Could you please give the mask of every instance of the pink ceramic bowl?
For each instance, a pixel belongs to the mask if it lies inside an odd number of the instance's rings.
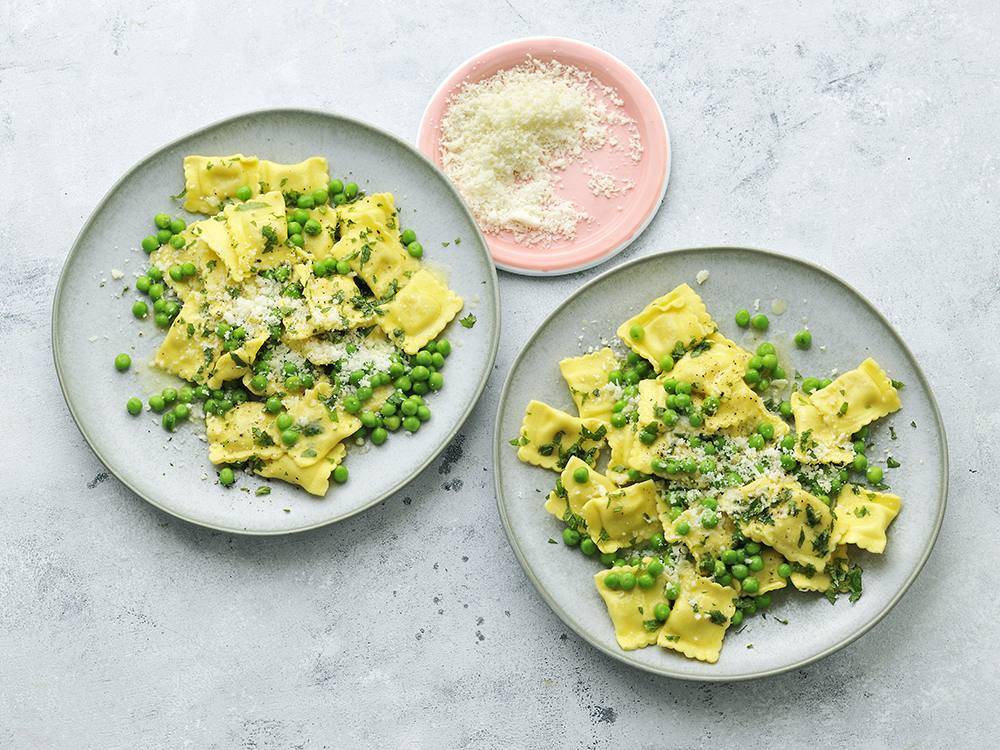
[[[578,224],[575,237],[544,246],[517,243],[509,233],[485,235],[495,263],[500,269],[528,275],[550,275],[570,273],[599,264],[623,250],[651,221],[664,196],[670,171],[669,137],[662,113],[653,95],[637,75],[621,61],[604,51],[579,41],[556,37],[540,37],[515,40],[487,49],[463,63],[442,83],[429,102],[422,118],[418,142],[419,149],[438,166],[442,166],[439,144],[441,120],[447,109],[449,97],[466,81],[474,82],[485,79],[500,70],[518,65],[529,55],[543,61],[556,60],[589,72],[602,84],[612,86],[623,101],[624,111],[636,121],[644,150],[641,160],[635,163],[621,152],[604,149],[586,154],[587,163],[575,163],[560,174],[558,193],[579,203],[594,220]],[[612,197],[595,196],[588,187],[588,168],[633,180],[634,188]]]

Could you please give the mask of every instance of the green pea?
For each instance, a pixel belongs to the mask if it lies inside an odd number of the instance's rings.
[[[757,384],[761,381],[761,376],[759,371],[755,369],[748,369],[745,373],[743,378],[746,383],[751,386]]]
[[[423,249],[422,245],[417,241],[409,243],[406,247],[407,251],[409,255],[415,258],[421,258],[423,254]]]
[[[621,588],[621,582],[620,575],[616,573],[610,573],[604,577],[604,584],[608,589],[617,590]]]
[[[749,311],[745,309],[740,309],[735,315],[735,321],[738,326],[742,328],[745,328],[749,326],[751,318]]]
[[[287,226],[287,232],[289,236],[296,234],[301,234],[303,230],[302,224],[296,221],[290,221]]]
[[[180,282],[183,278],[183,273],[180,265],[172,265],[168,270],[169,275],[171,279]]]
[[[743,581],[749,574],[749,568],[744,563],[737,563],[732,566],[730,571],[734,578]]]
[[[819,381],[819,389],[824,389],[832,383],[832,380],[828,378],[824,378]]]
[[[270,396],[265,403],[265,407],[266,411],[272,414],[276,414],[282,411],[283,407],[283,402],[276,396]]]
[[[627,418],[624,414],[619,412],[620,413],[613,413],[610,419],[612,426],[619,429],[624,427],[627,423]]]
[[[788,454],[782,454],[780,458],[780,462],[783,469],[788,472],[794,471],[797,468],[798,464],[797,460],[792,456]]]
[[[303,385],[300,377],[296,375],[286,377],[283,384],[285,389],[290,392],[297,392],[303,390]]]
[[[235,195],[237,199],[244,202],[249,200],[252,196],[252,189],[247,185],[242,185],[236,190]]]
[[[773,371],[777,368],[778,361],[776,355],[772,354],[765,354],[762,358],[763,369]]]
[[[344,187],[344,194],[349,200],[357,196],[359,192],[359,188],[357,184],[353,182],[348,182]]]
[[[345,411],[351,414],[357,414],[361,409],[361,400],[355,396],[349,396],[344,399],[343,406]]]
[[[139,398],[133,397],[128,399],[126,406],[127,411],[130,415],[135,416],[139,415],[141,413],[143,406],[142,402]]]
[[[769,326],[769,320],[766,315],[759,313],[751,317],[750,323],[751,327],[758,331],[762,332],[767,330]]]
[[[294,423],[294,418],[289,413],[281,413],[276,419],[276,425],[280,431],[288,430]]]
[[[235,483],[235,477],[233,469],[229,467],[223,467],[219,472],[218,476],[220,484],[227,487]]]
[[[152,282],[149,276],[144,275],[137,278],[135,283],[136,289],[140,292],[144,293],[148,293]]]
[[[790,401],[785,400],[780,403],[779,408],[779,413],[782,417],[787,418],[791,417],[793,413],[792,408]]]
[[[432,391],[438,391],[442,389],[444,384],[444,379],[442,374],[438,372],[430,374],[427,382],[429,387]]]
[[[115,357],[114,364],[115,368],[120,372],[124,372],[128,370],[131,364],[131,359],[129,355],[125,353],[121,353]]]
[[[159,268],[155,266],[150,266],[146,273],[146,275],[151,281],[156,282],[162,281],[163,275]]]
[[[864,440],[858,440],[853,443],[853,449],[856,454],[866,454],[866,444]]]
[[[804,379],[802,383],[802,389],[807,395],[817,390],[820,386],[820,382],[818,379],[811,377]]]
[[[756,555],[761,553],[762,549],[761,545],[758,543],[750,541],[752,542],[747,542],[744,546],[744,550],[747,554],[752,555]]]
[[[754,601],[759,611],[760,610],[765,609],[770,606],[772,600],[770,594],[767,593],[756,596]]]
[[[304,238],[301,233],[294,233],[289,236],[288,241],[292,245],[298,247],[304,246]]]
[[[338,179],[333,179],[328,183],[327,190],[329,195],[334,195],[343,192],[344,187],[342,181]]]
[[[575,546],[579,544],[581,539],[580,533],[575,529],[566,527],[562,533],[563,543],[568,546]]]
[[[634,589],[637,583],[636,576],[631,572],[625,572],[620,575],[620,584],[622,591],[628,591]]]
[[[163,307],[163,312],[171,319],[175,317],[179,314],[180,308],[179,304],[176,302],[171,300],[166,302]]]
[[[736,627],[742,624],[744,617],[743,611],[738,610],[735,611],[730,619],[731,626]]]
[[[141,240],[141,247],[148,255],[158,248],[160,244],[157,236],[149,235]]]
[[[760,555],[753,555],[749,560],[748,566],[751,571],[758,572],[764,569],[764,563]]]
[[[256,392],[262,392],[267,388],[268,382],[267,376],[263,374],[257,374],[250,380],[250,388]]]
[[[431,362],[432,365],[439,370],[443,368],[445,364],[445,357],[439,352],[436,351],[432,353]],[[430,342],[431,345],[435,342]]]
[[[179,403],[174,407],[173,412],[177,421],[179,422],[188,419],[190,415],[190,407],[184,403]]]
[[[186,262],[181,265],[182,275],[187,278],[193,277],[196,274],[197,270],[193,262]]]
[[[408,399],[403,401],[399,408],[404,416],[414,416],[416,413],[419,406],[413,399]]]
[[[639,575],[636,579],[638,585],[640,589],[648,590],[655,585],[655,578],[647,572]]]
[[[727,549],[720,556],[725,565],[732,565],[740,563],[743,557],[737,550]]]
[[[178,400],[182,403],[188,404],[193,402],[195,398],[195,390],[190,386],[184,386],[178,390]]]
[[[666,602],[661,602],[655,605],[653,613],[656,620],[660,622],[666,621],[670,613],[670,607]]]
[[[795,334],[794,339],[796,346],[800,349],[806,350],[810,348],[812,344],[812,335],[810,331],[806,330],[802,330]]]
[[[704,418],[699,412],[693,412],[688,415],[688,420],[690,425],[695,428],[701,427],[704,423]]]
[[[668,584],[664,588],[664,594],[665,598],[672,601],[677,599],[680,594],[680,588],[678,584],[673,582]]]
[[[154,225],[159,229],[166,229],[170,227],[171,218],[168,214],[164,213],[157,213],[154,217]]]
[[[719,519],[717,514],[713,511],[706,511],[701,517],[700,521],[703,528],[714,528],[718,525]]]
[[[659,560],[653,559],[647,566],[647,571],[651,576],[656,577],[662,573],[664,569],[664,564]],[[663,535],[659,535],[661,540]]]
[[[781,440],[779,444],[782,449],[789,451],[793,449],[795,445],[795,439],[794,435],[790,434],[786,434]]]
[[[175,234],[170,238],[169,243],[172,248],[180,250],[185,247],[186,241],[184,237],[179,234]]]
[[[384,418],[383,423],[385,428],[391,432],[394,432],[400,428],[401,424],[401,420],[399,416],[390,416]]]
[[[156,238],[158,246],[163,245],[168,243],[170,239],[173,235],[169,229],[160,229],[156,234]]]
[[[642,340],[644,334],[644,330],[642,326],[638,324],[633,324],[629,329],[629,335],[632,340],[638,341]]]
[[[748,446],[756,450],[762,450],[765,446],[765,441],[763,437],[759,434],[753,434],[748,439]]]
[[[793,572],[791,564],[785,563],[781,563],[777,568],[777,573],[780,577],[785,578],[789,578]]]
[[[281,432],[281,441],[288,447],[292,447],[299,441],[300,434],[297,430],[291,429],[286,429]]]
[[[305,210],[308,209],[312,209],[315,205],[315,201],[311,194],[303,194],[297,197],[296,204],[297,208]]]
[[[759,591],[760,585],[759,580],[753,576],[748,576],[742,580],[742,590],[748,594],[755,594]]]
[[[425,405],[419,405],[416,415],[420,422],[426,422],[430,420],[431,416],[431,412],[429,408]]]
[[[132,314],[138,319],[144,319],[148,314],[148,306],[143,300],[138,300],[133,303],[132,310]]]
[[[403,419],[402,425],[405,430],[411,433],[415,433],[420,427],[421,423],[417,416],[408,416]]]
[[[872,465],[867,468],[866,477],[869,482],[873,484],[879,484],[883,479],[884,474],[882,468],[876,465]]]
[[[302,231],[311,236],[315,236],[321,233],[322,227],[319,222],[313,219],[309,219],[302,227]]]
[[[162,390],[161,394],[164,400],[165,404],[169,405],[177,402],[178,394],[177,390],[171,387],[167,387]]]
[[[333,476],[334,482],[338,484],[343,484],[347,482],[349,477],[349,472],[347,466],[339,465],[334,469]]]
[[[339,192],[333,195],[333,203],[337,205],[342,205],[346,203],[347,199],[346,195],[342,192]]]
[[[668,354],[662,357],[659,363],[660,365],[660,370],[663,372],[668,372],[672,370],[675,364],[673,357]]]
[[[148,403],[152,411],[159,413],[165,409],[166,403],[162,395],[157,394],[150,397]]]
[[[329,200],[329,192],[325,189],[321,188],[312,192],[311,196],[316,206],[321,206],[326,204]]]
[[[417,365],[411,370],[410,377],[416,381],[424,381],[428,379],[430,374],[428,368],[421,365]]]
[[[452,349],[450,342],[446,339],[441,339],[436,342],[437,353],[440,353],[443,357],[447,358],[450,354]]]
[[[748,369],[760,370],[764,370],[764,362],[763,357],[756,355],[749,360]]]
[[[585,467],[578,467],[573,473],[573,477],[576,482],[581,484],[589,482],[589,470]]]
[[[757,428],[757,433],[762,436],[765,440],[770,441],[774,436],[774,428],[772,424],[768,423],[761,423]]]
[[[595,554],[598,548],[591,538],[585,537],[580,542],[580,549],[582,553],[589,557]]]
[[[176,235],[185,230],[187,225],[184,219],[180,218],[175,218],[169,222],[169,227],[168,227],[172,234]]]
[[[161,299],[164,293],[164,289],[163,285],[159,283],[155,283],[150,286],[148,292],[151,299],[156,300]]]
[[[852,464],[855,471],[860,472],[864,472],[868,467],[868,460],[865,455],[859,454],[855,456]]]
[[[216,410],[219,415],[223,415],[224,414],[233,408],[233,401],[227,398],[222,399],[218,400],[217,399]]]
[[[690,524],[686,521],[679,521],[675,526],[675,531],[678,535],[683,536],[687,535],[690,530]]]
[[[404,246],[408,246],[412,242],[416,241],[417,237],[415,231],[411,229],[407,229],[402,231],[400,235],[400,241]]]
[[[162,414],[161,423],[164,429],[171,432],[175,430],[177,425],[177,418],[173,411]]]

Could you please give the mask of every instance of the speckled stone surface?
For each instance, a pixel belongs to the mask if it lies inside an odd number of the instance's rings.
[[[0,746],[24,748],[549,747],[723,747],[768,737],[786,747],[977,747],[992,743],[998,693],[995,647],[1000,631],[990,575],[998,562],[998,471],[1000,278],[998,192],[1000,9],[995,3],[838,2],[836,11],[809,3],[530,3],[523,0],[485,4],[290,3],[86,4],[7,2],[0,4],[0,253],[0,378],[6,427],[0,438],[4,491],[0,509]],[[164,142],[213,120],[263,106],[304,106],[343,111],[413,139],[424,103],[443,76],[471,53],[511,37],[560,33],[600,45],[635,68],[662,102],[674,144],[673,175],[663,208],[624,258],[668,247],[727,243],[763,246],[816,261],[838,272],[883,310],[910,344],[937,392],[951,441],[952,491],[941,538],[915,588],[874,631],[834,656],[798,672],[752,684],[700,686],[646,676],[603,657],[566,630],[535,593],[507,547],[495,509],[489,460],[495,402],[508,364],[534,327],[567,293],[600,270],[551,280],[501,276],[505,331],[494,379],[459,439],[404,492],[347,523],[301,536],[260,540],[213,533],[164,516],[110,479],[75,430],[57,387],[49,350],[49,303],[61,262],[87,214],[124,169]]]

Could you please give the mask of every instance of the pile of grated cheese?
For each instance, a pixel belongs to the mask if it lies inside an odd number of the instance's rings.
[[[578,223],[589,218],[582,207],[556,194],[557,173],[573,162],[584,161],[585,153],[607,147],[626,152],[633,161],[640,161],[643,149],[636,122],[621,110],[622,103],[613,88],[603,86],[585,71],[554,61],[543,62],[530,57],[522,65],[499,72],[481,82],[464,84],[451,98],[441,124],[440,148],[444,170],[468,203],[482,229],[487,233],[512,232],[516,241],[530,244],[574,237]],[[626,127],[625,143],[615,135],[615,127]],[[601,94],[614,105],[610,107],[597,95]]]

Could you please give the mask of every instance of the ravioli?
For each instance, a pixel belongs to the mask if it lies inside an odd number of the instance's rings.
[[[572,456],[567,462],[555,489],[550,493],[544,507],[557,518],[578,529],[586,530],[586,523],[582,515],[583,509],[588,501],[595,498],[600,499],[617,490],[616,485],[605,476],[590,468],[586,463],[576,456]],[[587,480],[583,482],[577,481],[573,474],[579,469],[587,469]]]
[[[428,270],[422,269],[416,273],[403,289],[395,294],[394,298],[385,305],[383,314],[378,317],[378,324],[390,339],[408,354],[414,354],[439,334],[463,307],[463,300]]]
[[[229,156],[204,156],[192,155],[184,157],[183,166],[185,185],[183,209],[193,213],[212,214],[219,210],[225,200],[233,198],[240,187],[245,186],[249,187],[253,196],[259,194],[259,160],[255,157],[236,154]]]
[[[884,552],[887,540],[886,533],[888,527],[899,513],[901,506],[901,499],[893,494],[871,491],[854,484],[845,484],[837,497],[835,509],[836,517],[834,535],[839,544],[853,544],[872,553],[880,554]]]
[[[716,664],[720,654],[725,633],[736,610],[734,602],[735,590],[721,586],[708,579],[698,577],[691,580],[683,581],[679,598],[674,603],[669,616],[659,634],[657,643],[663,647],[677,651],[690,658]]]
[[[671,354],[678,345],[683,349],[691,348],[703,340],[717,328],[701,299],[688,284],[681,284],[665,295],[653,301],[637,315],[621,324],[616,334],[631,348],[651,363],[658,373],[661,359],[667,354]],[[636,339],[631,334],[634,325],[641,329],[641,337]]]
[[[645,647],[656,643],[662,624],[655,618],[654,613],[657,604],[664,602],[662,577],[652,588],[646,589],[637,586],[628,591],[610,589],[604,582],[610,574],[620,575],[624,573],[639,574],[640,569],[635,566],[623,566],[600,571],[594,577],[595,586],[606,606],[614,628],[617,641],[623,650],[633,650]]]
[[[608,388],[609,374],[617,367],[617,360],[611,348],[605,347],[594,352],[580,356],[561,360],[559,366],[580,416],[586,418],[596,418],[609,423],[616,399],[612,389]]]
[[[545,468],[561,471],[571,457],[576,456],[591,466],[595,466],[608,429],[600,420],[576,418],[539,401],[531,401],[527,406],[519,440],[518,459]]]
[[[659,521],[656,504],[657,490],[651,479],[591,498],[582,508],[580,514],[586,522],[588,533],[602,552],[611,552],[649,539],[655,534],[664,531]]]

